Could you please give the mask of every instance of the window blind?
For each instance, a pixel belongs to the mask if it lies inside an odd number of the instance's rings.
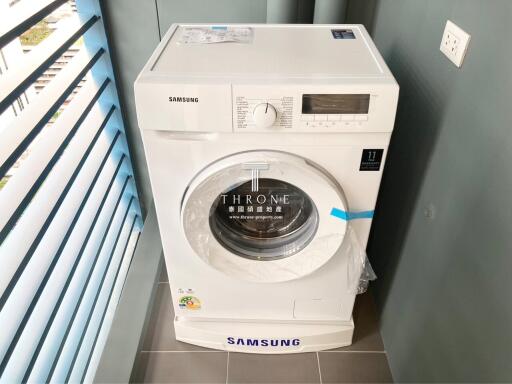
[[[137,194],[102,18],[98,0],[13,0],[0,2],[0,293],[0,382],[91,382],[110,326],[142,224]]]

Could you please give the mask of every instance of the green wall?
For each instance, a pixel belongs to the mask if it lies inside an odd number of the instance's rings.
[[[373,288],[381,310],[381,328],[394,379],[401,382],[461,381],[468,382],[512,382],[512,42],[512,0],[383,0],[365,2],[373,17],[372,23],[360,6],[349,12],[348,21],[365,21],[370,24],[376,43],[401,87],[398,113],[369,247],[370,257],[379,277]],[[438,51],[446,19],[452,20],[472,35],[469,51],[462,68],[458,69]]]

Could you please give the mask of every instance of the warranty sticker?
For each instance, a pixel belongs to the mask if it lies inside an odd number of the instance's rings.
[[[384,149],[363,149],[360,165],[360,171],[379,171],[381,166],[383,155]]]

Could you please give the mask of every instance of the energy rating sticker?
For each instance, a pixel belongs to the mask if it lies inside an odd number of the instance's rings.
[[[201,303],[199,299],[197,297],[193,296],[182,296],[179,300],[179,305],[180,309],[183,309],[196,310],[201,308]]]

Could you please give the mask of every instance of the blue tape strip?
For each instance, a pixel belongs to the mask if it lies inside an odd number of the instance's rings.
[[[211,29],[214,30],[227,30],[227,26],[211,26]]]
[[[361,219],[372,219],[374,215],[374,211],[369,211],[351,212],[347,212],[337,208],[332,208],[331,212],[330,214],[335,217],[348,221],[348,220]]]

